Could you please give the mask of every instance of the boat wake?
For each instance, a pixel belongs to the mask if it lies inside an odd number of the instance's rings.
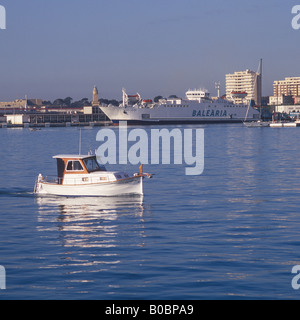
[[[33,197],[34,195],[33,191],[30,189],[12,188],[8,189],[0,189],[0,197],[10,196],[13,197]]]

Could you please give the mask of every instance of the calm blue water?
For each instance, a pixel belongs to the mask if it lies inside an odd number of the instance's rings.
[[[35,179],[38,173],[56,174],[56,163],[51,156],[61,153],[77,153],[79,130],[75,128],[51,128],[32,133],[27,129],[0,129],[0,264],[6,268],[6,290],[0,290],[0,299],[300,299],[300,292],[291,287],[291,268],[300,262],[300,128],[246,128],[241,125],[219,125],[197,126],[205,128],[205,172],[199,176],[184,176],[184,165],[145,165],[145,171],[157,174],[154,178],[144,181],[145,198],[130,197],[109,199],[85,198],[66,198],[36,199],[32,193]],[[100,128],[82,130],[83,151],[97,148],[96,134]],[[125,170],[135,172],[138,166],[126,165]],[[121,168],[108,166],[112,169]]]

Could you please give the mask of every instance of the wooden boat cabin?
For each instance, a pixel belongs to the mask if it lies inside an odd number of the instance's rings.
[[[103,166],[98,163],[95,155],[59,155],[52,157],[57,159],[57,184],[86,184],[112,181],[129,178],[128,174],[121,172],[107,172],[104,166]]]

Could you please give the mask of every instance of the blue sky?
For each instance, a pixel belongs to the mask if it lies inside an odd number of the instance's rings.
[[[121,99],[121,90],[124,86],[129,93],[138,92],[145,98],[152,98],[157,95],[166,96],[172,94],[183,96],[188,88],[206,87],[215,96],[214,81],[221,81],[221,93],[225,93],[225,74],[249,68],[256,71],[261,57],[263,60],[264,72],[263,95],[271,95],[273,81],[283,79],[288,76],[300,76],[300,32],[291,28],[292,7],[300,2],[288,0],[225,0],[71,0],[0,0],[0,4],[5,6],[7,14],[7,30],[0,30],[0,100],[4,101],[24,97],[48,99],[63,98],[70,96],[74,99],[91,98],[93,85],[97,85],[101,97]]]

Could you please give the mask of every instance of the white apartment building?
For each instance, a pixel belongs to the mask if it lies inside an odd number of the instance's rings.
[[[232,92],[246,92],[247,94],[244,100],[240,99],[234,99],[235,103],[249,103],[250,100],[254,100],[256,105],[261,105],[261,95],[262,97],[261,88],[261,75],[255,72],[248,69],[245,71],[239,71],[232,74],[226,74],[226,95],[227,99],[233,100],[232,97]]]

